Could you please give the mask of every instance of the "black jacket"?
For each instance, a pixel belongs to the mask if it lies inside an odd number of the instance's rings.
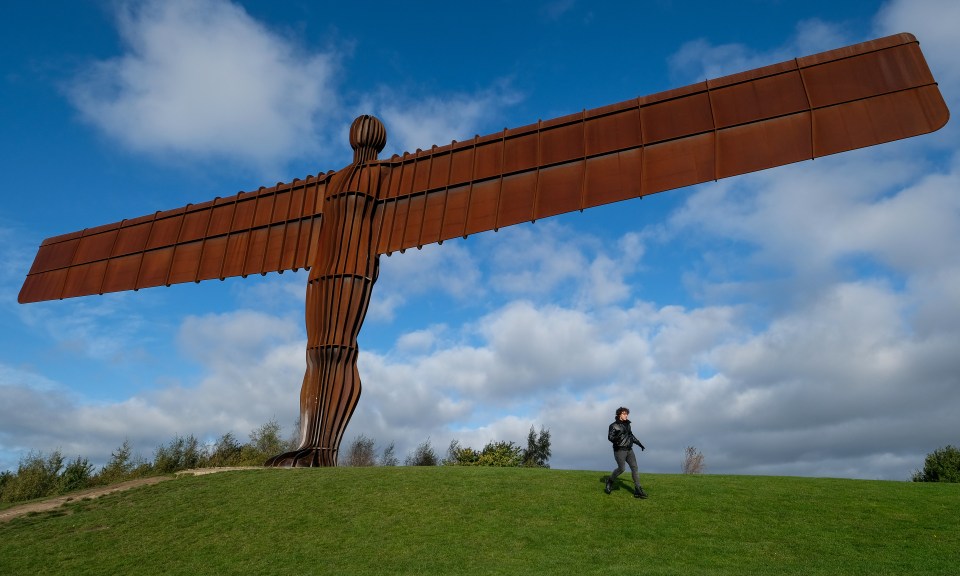
[[[643,445],[632,433],[630,420],[621,421],[618,419],[609,425],[608,435],[608,439],[613,445],[614,450],[623,450],[630,449],[634,443],[639,445],[642,451],[646,449]]]

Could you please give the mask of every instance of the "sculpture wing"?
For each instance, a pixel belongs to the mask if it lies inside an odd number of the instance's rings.
[[[382,222],[378,251],[383,254],[568,212],[932,132],[944,125],[950,115],[915,38],[909,34],[900,34],[579,113],[384,161],[390,168],[381,206]]]
[[[18,298],[20,303],[26,303],[213,279],[309,268],[317,242],[323,193],[329,179],[330,174],[287,183],[184,207],[50,238],[42,242]]]
[[[943,126],[950,115],[913,35],[900,34],[514,129],[373,164],[381,177],[377,253],[386,253],[631,198],[931,132]],[[332,173],[293,182],[47,239],[41,245],[18,299],[23,303],[310,267],[316,247],[323,194]]]

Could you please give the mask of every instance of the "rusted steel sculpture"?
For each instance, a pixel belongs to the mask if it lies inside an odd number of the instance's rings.
[[[380,255],[595,206],[932,132],[946,124],[949,113],[913,35],[900,34],[493,134],[380,161],[376,159],[386,142],[386,130],[378,120],[366,115],[355,120],[349,133],[355,161],[341,170],[85,230],[44,240],[18,298],[24,303],[304,268],[311,270],[306,292],[307,364],[301,391],[301,442],[298,450],[269,459],[272,466],[334,466],[343,433],[360,397],[357,339],[377,276]]]

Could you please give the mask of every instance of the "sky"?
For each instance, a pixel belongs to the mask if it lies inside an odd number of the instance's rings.
[[[347,127],[360,114],[376,114],[386,125],[388,155],[448,143],[899,32],[915,33],[951,110],[960,110],[959,3],[952,0],[679,2],[675,1],[420,3],[189,0],[137,1],[52,1],[10,3],[0,21],[0,166],[4,176],[0,195],[0,470],[12,470],[31,453],[83,456],[99,466],[126,440],[145,459],[178,434],[211,442],[229,431],[241,439],[271,419],[293,434],[304,365],[304,271],[22,305],[16,295],[44,238],[341,168],[351,161]],[[648,448],[639,457],[641,473],[679,473],[688,445],[704,454],[706,473],[908,480],[930,451],[960,441],[960,132],[955,120],[934,134],[476,235],[381,258],[381,272],[360,338],[363,391],[342,448],[361,433],[403,459],[425,440],[442,456],[452,439],[478,449],[500,439],[524,445],[529,428],[550,430],[553,468],[604,471],[615,466],[605,434],[618,406],[630,407],[634,432]]]

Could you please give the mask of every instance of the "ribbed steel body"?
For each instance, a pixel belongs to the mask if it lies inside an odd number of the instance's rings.
[[[271,458],[266,466],[335,466],[343,434],[359,400],[362,383],[357,369],[358,349],[357,339],[368,308],[373,287],[379,272],[375,218],[379,187],[379,167],[367,168],[364,164],[374,161],[386,142],[386,132],[379,120],[370,116],[360,116],[351,125],[350,142],[354,150],[354,163],[331,178],[323,204],[323,221],[319,241],[323,249],[317,251],[311,269],[306,292],[306,320],[307,334],[306,367],[300,394],[300,444],[297,450]]]

